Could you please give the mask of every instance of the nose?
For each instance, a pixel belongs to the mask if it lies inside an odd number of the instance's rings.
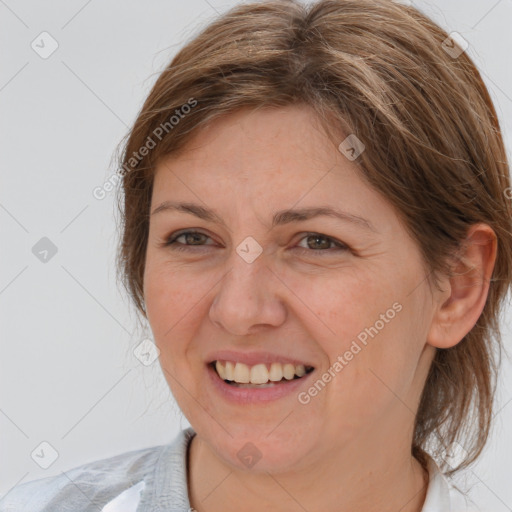
[[[279,294],[287,289],[267,266],[262,256],[258,257],[254,262],[248,263],[235,253],[230,268],[218,284],[217,291],[209,310],[209,317],[216,326],[225,330],[234,335],[242,336],[252,334],[266,328],[279,326],[286,320],[286,309],[282,298]]]

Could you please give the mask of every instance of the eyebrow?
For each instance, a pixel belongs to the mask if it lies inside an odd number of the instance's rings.
[[[340,211],[328,206],[321,207],[310,207],[280,210],[274,213],[272,221],[272,228],[281,225],[297,222],[305,221],[318,216],[327,216],[350,222],[375,232],[377,231],[370,221],[362,217],[346,212]],[[176,211],[191,214],[201,219],[226,226],[225,222],[215,210],[192,203],[186,202],[179,202],[165,201],[154,209],[150,216],[166,211]]]

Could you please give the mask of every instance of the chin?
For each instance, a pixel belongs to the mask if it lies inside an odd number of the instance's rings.
[[[278,473],[297,469],[304,461],[307,454],[317,441],[316,437],[304,432],[300,433],[295,428],[292,435],[290,430],[285,430],[274,423],[272,428],[255,428],[244,425],[237,429],[231,428],[230,432],[231,436],[220,427],[221,432],[218,436],[205,438],[217,457],[223,459],[225,463],[238,469],[257,473],[261,472]],[[277,429],[281,429],[278,436]],[[207,431],[211,433],[211,428]]]

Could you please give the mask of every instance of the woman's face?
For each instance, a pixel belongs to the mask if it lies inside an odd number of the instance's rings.
[[[186,418],[218,459],[231,466],[277,471],[308,466],[340,452],[358,457],[384,450],[410,449],[415,413],[434,350],[427,342],[434,304],[417,247],[408,235],[391,206],[358,176],[356,163],[332,145],[307,107],[292,106],[275,110],[242,110],[218,120],[197,136],[178,157],[170,156],[157,167],[153,191],[144,283],[146,310],[167,382]],[[279,372],[314,370],[290,381],[285,379],[271,386],[227,384],[212,368],[212,360],[237,367],[228,377],[239,381],[279,379]],[[340,217],[325,215],[312,216],[278,212],[328,207],[341,213]],[[163,208],[153,213],[163,202],[194,204],[194,208]]]

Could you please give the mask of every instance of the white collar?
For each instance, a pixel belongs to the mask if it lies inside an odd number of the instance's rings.
[[[450,488],[447,480],[432,457],[428,456],[427,465],[429,476],[429,483],[424,504],[421,512],[451,512],[450,499]]]

